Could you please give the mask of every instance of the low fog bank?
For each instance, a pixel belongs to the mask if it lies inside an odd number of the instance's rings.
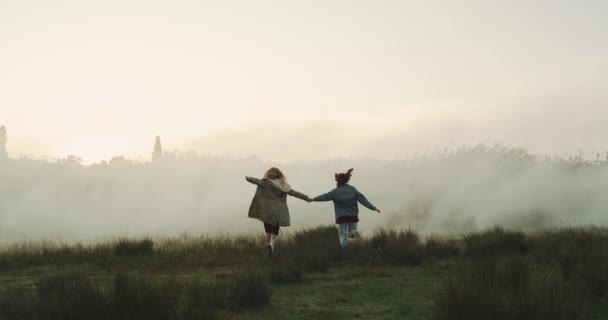
[[[148,163],[136,163],[123,160],[105,164],[84,166],[73,160],[50,162],[29,159],[0,160],[0,242],[47,240],[68,241],[92,241],[124,236],[174,236],[182,234],[262,233],[261,222],[247,218],[247,211],[256,187],[243,179],[245,175],[261,177],[268,167],[277,166],[283,170],[294,189],[313,197],[334,188],[333,173],[355,168],[351,182],[384,212],[380,215],[361,206],[360,228],[365,234],[380,227],[399,228],[411,227],[423,233],[458,233],[497,225],[528,229],[534,229],[568,225],[607,224],[608,197],[604,196],[608,186],[608,160],[585,161],[579,158],[537,158],[521,149],[477,146],[399,161],[343,159],[315,162],[280,164],[262,161],[256,158],[230,159],[184,154]],[[293,227],[283,230],[287,234],[297,229],[333,223],[333,206],[329,203],[307,203],[296,198],[288,198]]]

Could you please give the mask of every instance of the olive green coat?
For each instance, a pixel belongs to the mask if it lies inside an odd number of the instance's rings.
[[[286,200],[288,195],[296,197],[306,201],[310,197],[294,190],[286,183],[281,183],[280,180],[258,179],[249,177],[248,181],[258,186],[249,209],[248,216],[259,220],[267,224],[283,226],[290,226],[290,220],[289,211]]]

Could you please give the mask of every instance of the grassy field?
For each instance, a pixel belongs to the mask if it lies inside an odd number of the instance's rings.
[[[558,229],[532,233],[497,228],[448,239],[435,237],[422,239],[413,231],[379,231],[371,237],[354,241],[346,252],[340,251],[335,227],[329,226],[299,232],[277,243],[277,256],[267,259],[261,241],[252,237],[226,238],[122,239],[115,242],[92,245],[25,244],[4,249],[0,254],[0,319],[339,319],[605,319],[608,315],[608,230],[594,227]]]

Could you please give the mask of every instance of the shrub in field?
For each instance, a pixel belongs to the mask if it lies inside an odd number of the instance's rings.
[[[506,231],[499,227],[497,227],[492,229],[480,232],[471,233],[464,236],[464,253],[466,256],[477,257],[486,257],[500,254],[523,253],[527,252],[529,245],[527,236],[521,231]]]
[[[439,320],[478,320],[493,319],[497,320],[508,319],[503,316],[505,311],[495,298],[486,294],[486,291],[479,291],[472,287],[462,287],[454,281],[450,280],[439,294],[435,298],[435,302],[434,319]]]
[[[608,261],[604,261],[597,264],[585,265],[580,271],[578,276],[585,286],[593,296],[603,301],[607,301],[608,297]]]
[[[277,283],[301,282],[303,279],[304,271],[313,272],[327,272],[329,268],[334,261],[340,249],[337,231],[334,226],[324,226],[306,230],[299,231],[290,239],[283,241],[277,246],[280,251],[273,259],[269,267],[270,281]]]
[[[353,241],[349,242],[347,250],[341,250],[338,255],[336,260],[354,262],[358,264],[367,264],[378,260],[375,250],[372,245],[369,239],[360,239],[362,240]]]
[[[548,231],[531,237],[531,256],[540,263],[556,265],[567,279],[574,281],[581,281],[590,294],[599,299],[608,299],[608,232],[606,228],[588,227],[582,228],[567,228]]]
[[[43,277],[36,282],[32,288],[28,287],[15,288],[4,293],[0,300],[0,319],[17,319],[21,320],[38,319],[42,320],[79,319],[109,319],[109,311],[106,299],[101,293],[93,279],[81,273],[73,272]]]
[[[306,271],[319,272],[326,272],[340,250],[337,229],[333,226],[326,226],[297,232],[293,239],[293,248],[297,262],[303,266]]]
[[[197,267],[204,266],[208,267],[225,266],[229,266],[237,264],[248,264],[257,258],[264,252],[261,247],[259,239],[247,236],[237,236],[231,237],[225,236],[211,237],[203,236],[195,238],[180,238],[166,239],[155,243],[154,250],[158,260],[163,265],[171,265],[192,266]]]
[[[282,254],[274,257],[270,262],[269,269],[269,274],[270,280],[274,283],[297,283],[303,281],[304,273],[302,262],[296,258],[295,249],[293,244],[290,244],[282,249]]]
[[[153,253],[154,249],[154,242],[150,239],[143,239],[139,240],[133,239],[119,239],[117,243],[114,246],[114,253],[119,256],[132,256],[145,255]]]
[[[302,265],[292,260],[288,260],[280,263],[275,263],[271,266],[270,271],[270,280],[274,283],[297,283],[302,282],[304,278],[304,274],[303,270]]]
[[[83,319],[111,319],[107,299],[99,289],[95,280],[79,272],[69,272],[40,278],[32,287],[21,287],[10,290],[0,297],[0,319],[38,320]]]
[[[453,256],[459,255],[461,250],[458,242],[454,239],[445,239],[436,237],[428,238],[424,244],[424,256],[431,258],[444,259]]]
[[[88,277],[81,273],[68,273],[41,278],[36,285],[38,295],[37,308],[40,319],[107,319],[108,315],[108,311],[105,299],[101,294],[93,278]]]
[[[70,245],[64,244],[59,245],[54,243],[27,243],[10,247],[0,252],[0,270],[7,270],[24,267],[39,265],[57,264],[94,263],[103,264],[108,262],[112,252],[107,244],[100,244],[93,246],[84,246],[81,244]]]
[[[10,320],[14,319],[27,320],[32,320],[37,319],[37,306],[34,299],[38,299],[29,288],[20,287],[3,293],[0,297],[0,320]]]
[[[114,319],[196,319],[211,320],[220,319],[223,311],[231,309],[236,311],[244,309],[258,308],[268,304],[270,297],[267,278],[257,271],[244,270],[236,272],[230,281],[220,282],[208,282],[199,280],[179,281],[172,278],[157,280],[144,277],[131,273],[120,273],[115,277],[113,303]]]
[[[587,293],[582,282],[574,280],[569,281],[565,281],[563,275],[556,271],[552,271],[550,266],[543,270],[536,270],[531,274],[529,288],[525,305],[529,311],[518,318],[567,320],[570,319],[574,320],[579,319],[591,319],[590,308],[593,300]]]
[[[212,282],[192,281],[184,287],[184,301],[179,310],[179,319],[190,320],[214,320],[221,319],[221,309],[229,308],[227,298],[229,287],[225,284],[217,282]]]
[[[114,277],[113,296],[113,311],[116,319],[168,319],[176,312],[175,307],[178,303],[182,288],[181,284],[171,278],[165,281],[161,281],[141,276],[135,273],[121,272]]]
[[[113,319],[117,320],[128,319],[162,320],[183,319],[213,320],[221,319],[223,314],[231,310],[235,311],[263,307],[269,303],[270,295],[267,277],[258,271],[242,270],[235,273],[231,280],[219,282],[209,282],[198,280],[179,281],[172,277],[168,278],[145,276],[130,272],[120,272],[101,291],[94,279],[77,272],[65,273],[48,277],[43,277],[31,287],[20,287],[3,291],[0,297],[0,320],[58,320],[85,319],[100,320]]]
[[[371,244],[374,251],[374,257],[385,263],[408,265],[419,265],[422,261],[424,252],[419,236],[415,231],[408,229],[409,230],[396,232],[392,230],[381,230],[375,233],[371,240]]]
[[[476,259],[464,263],[455,277],[451,278],[435,296],[435,320],[481,319],[532,319],[579,320],[590,319],[589,304],[590,300],[579,281],[566,281],[560,272],[549,265],[538,264],[524,258],[509,260],[487,259]]]
[[[560,264],[565,272],[569,274],[585,266],[600,264],[608,260],[608,233],[606,229],[590,227],[588,228],[568,228],[549,231],[531,237],[531,252],[535,258],[543,261],[547,263],[556,263]]]
[[[227,299],[229,305],[235,310],[259,308],[268,305],[270,298],[270,291],[267,277],[257,270],[246,269],[235,273],[231,286],[228,292]]]

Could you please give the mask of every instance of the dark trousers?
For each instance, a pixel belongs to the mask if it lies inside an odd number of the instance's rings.
[[[270,224],[264,223],[264,228],[266,232],[267,233],[271,233],[275,235],[278,235],[279,233],[279,227],[280,229],[278,222],[276,225],[272,225]]]

